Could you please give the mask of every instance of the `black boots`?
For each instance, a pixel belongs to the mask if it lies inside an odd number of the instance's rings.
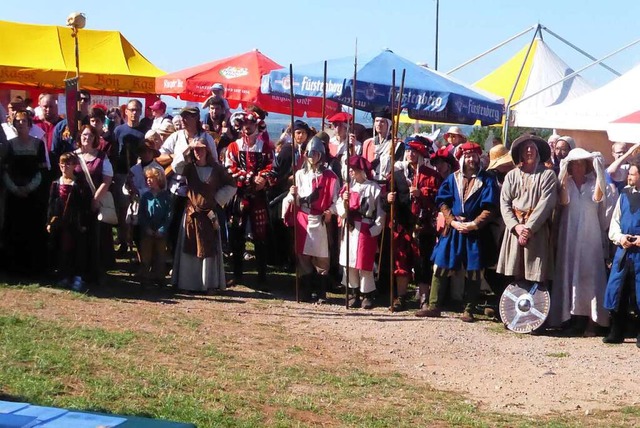
[[[353,289],[350,288],[350,295],[348,300],[348,304],[349,308],[360,308],[362,304],[361,295],[359,288]]]
[[[604,343],[617,344],[622,343],[624,340],[625,326],[627,317],[625,312],[615,311],[611,311],[611,325],[609,333],[606,337],[602,338]]]

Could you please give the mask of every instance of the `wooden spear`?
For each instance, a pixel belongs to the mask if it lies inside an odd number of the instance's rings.
[[[396,147],[395,143],[399,125],[399,119],[402,107],[402,101],[405,79],[406,69],[403,69],[399,96],[396,109],[394,109],[395,95],[395,71],[394,69],[392,81],[393,86],[392,93],[392,125],[390,153],[391,170],[390,183],[390,187],[389,191],[395,191],[394,166],[395,149]],[[394,231],[395,205],[395,201],[390,207],[390,214],[389,225],[390,231],[389,235],[390,243],[390,305],[389,310],[393,313],[394,287],[394,281],[395,277],[394,272],[395,265],[394,264]]]
[[[391,172],[390,185],[389,191],[393,191],[394,183],[394,165],[393,167],[395,151],[395,117],[396,85],[396,71],[394,68],[392,72],[391,105],[391,117],[392,121],[390,133],[391,137],[390,152],[390,160],[392,164]],[[395,203],[392,203],[390,207],[389,230],[390,228],[389,238],[390,260],[390,280],[389,284],[390,290],[390,303],[389,310],[393,313],[394,289],[394,249],[393,222],[395,211],[394,207]],[[383,249],[381,246],[380,250],[382,253]]]
[[[295,101],[294,96],[294,88],[293,67],[291,63],[289,68],[290,88],[290,126],[291,138],[292,160],[292,168],[291,166],[293,181],[293,185],[296,185],[295,179],[296,169],[296,151],[294,135],[294,105]],[[293,239],[295,266],[295,288],[296,302],[300,303],[299,280],[299,276],[297,258],[297,235],[296,231],[297,213],[297,195],[295,195],[293,203]]]
[[[325,59],[324,64],[323,86],[322,107],[322,121],[321,130],[323,131],[325,130],[326,110],[326,96],[327,74],[327,62]]]
[[[347,142],[345,155],[346,169],[346,191],[349,196],[346,212],[344,227],[346,241],[345,245],[346,255],[346,272],[345,303],[345,307],[349,309],[349,286],[350,270],[349,263],[350,259],[349,230],[349,213],[350,191],[349,159],[352,147],[350,134],[355,128],[356,91],[357,71],[357,37],[356,39],[355,46],[354,67],[354,71],[352,89],[352,116],[351,129],[347,134]]]

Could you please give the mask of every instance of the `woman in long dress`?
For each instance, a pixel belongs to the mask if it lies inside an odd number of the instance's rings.
[[[13,125],[17,132],[17,137],[9,140],[6,147],[7,152],[3,164],[3,183],[7,191],[5,205],[5,219],[3,235],[6,269],[12,273],[23,274],[35,274],[43,272],[47,266],[45,252],[47,239],[45,229],[47,209],[47,190],[43,183],[44,175],[46,171],[46,156],[44,142],[28,134],[33,122],[26,111],[20,111],[15,114]]]
[[[567,157],[561,161],[559,177],[560,183],[559,203],[563,206],[560,219],[556,259],[557,263],[551,295],[551,310],[549,318],[549,326],[559,326],[572,319],[572,325],[566,332],[571,335],[583,335],[589,319],[602,326],[607,326],[609,322],[608,312],[603,308],[604,291],[606,287],[605,254],[604,249],[607,244],[604,233],[606,229],[605,212],[606,207],[605,190],[605,179],[602,156],[597,152],[591,153],[581,148],[571,149]]]
[[[100,150],[100,135],[98,129],[90,125],[83,125],[78,134],[78,148],[75,152],[80,162],[75,166],[75,176],[89,189],[89,177],[96,190],[92,196],[91,207],[92,214],[89,219],[87,236],[89,237],[88,256],[88,266],[85,279],[91,282],[103,280],[107,270],[115,265],[115,253],[113,243],[112,225],[98,221],[97,216],[100,207],[100,203],[109,190],[114,175],[112,165],[106,153]],[[82,165],[82,161],[86,166],[86,173]]]
[[[220,237],[220,226],[216,214],[216,208],[227,204],[236,192],[234,182],[223,166],[216,162],[212,153],[205,141],[196,137],[189,145],[184,153],[176,153],[172,165],[175,172],[187,178],[187,202],[178,239],[172,276],[172,284],[182,290],[212,293],[217,289],[223,290],[226,286],[222,248]]]

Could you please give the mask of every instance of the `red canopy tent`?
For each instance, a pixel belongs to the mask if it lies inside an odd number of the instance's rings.
[[[285,114],[290,114],[290,102],[288,97],[274,94],[262,94],[260,90],[262,76],[273,70],[283,67],[257,50],[249,52],[193,67],[162,76],[156,78],[155,86],[157,94],[176,96],[183,100],[201,102],[211,95],[210,86],[215,83],[222,83],[225,88],[225,96],[232,108],[237,108],[240,103],[244,106],[254,104],[270,112]],[[294,106],[294,116],[302,117],[305,113],[309,117],[322,117],[322,98],[296,97]],[[326,116],[332,115],[340,110],[339,104],[332,101],[326,101]]]
[[[640,142],[640,111],[636,111],[634,112],[614,120],[607,125],[607,133],[610,141],[630,143],[636,143]]]

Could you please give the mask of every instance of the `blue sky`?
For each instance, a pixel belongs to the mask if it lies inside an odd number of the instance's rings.
[[[388,48],[413,61],[434,65],[435,0],[320,0],[222,1],[174,2],[140,0],[128,2],[105,2],[32,0],[20,2],[4,2],[0,19],[30,23],[63,25],[69,12],[81,11],[87,14],[87,28],[120,31],[139,51],[160,68],[169,72],[257,48],[284,66],[307,63],[337,57],[353,55],[356,37],[360,51]],[[440,0],[439,39],[439,70],[446,71],[539,22],[599,59],[640,37],[640,0]],[[530,41],[531,32],[453,75],[471,84],[503,62]],[[591,62],[548,34],[545,39],[551,48],[576,70]],[[621,73],[640,63],[640,43],[606,61]],[[582,74],[591,83],[599,87],[613,78],[612,74],[597,66]]]

